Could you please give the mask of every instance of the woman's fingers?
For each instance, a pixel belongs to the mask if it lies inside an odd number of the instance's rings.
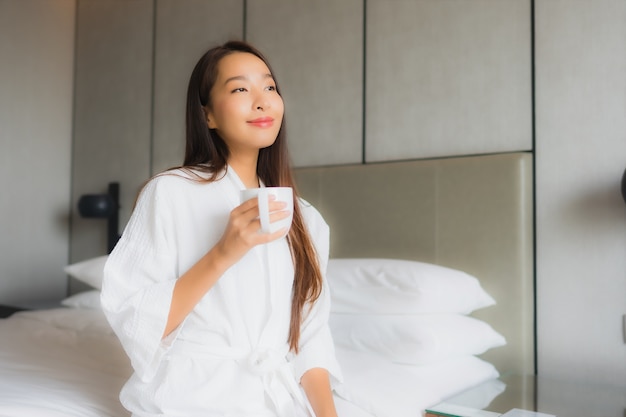
[[[232,211],[230,217],[226,230],[222,239],[225,248],[229,248],[232,253],[241,256],[254,246],[272,241],[284,236],[286,229],[277,231],[273,233],[260,233],[261,227],[261,223],[259,219],[259,213],[258,200],[254,198],[243,203]],[[269,219],[270,223],[285,219],[291,215],[290,211],[284,209],[288,206],[285,202],[275,200],[275,197],[271,196],[268,203]]]
[[[272,224],[278,221],[288,218],[291,214],[290,210],[286,210],[287,204],[283,202],[276,202],[276,204],[270,204],[269,209],[269,223]],[[267,233],[260,233],[261,229],[261,222],[259,218],[258,207],[256,210],[252,210],[254,216],[249,222],[250,232],[254,232],[255,234],[266,235],[274,235]],[[282,234],[279,234],[278,237],[282,236]],[[266,239],[261,239],[264,241]]]
[[[238,207],[233,210],[232,215],[241,219],[245,223],[253,223],[258,224],[259,211],[258,200],[254,198],[243,203]],[[269,219],[271,223],[278,220],[283,219],[289,216],[291,212],[283,210],[288,207],[287,202],[275,200],[275,196],[270,196],[268,204],[268,211],[270,215]]]

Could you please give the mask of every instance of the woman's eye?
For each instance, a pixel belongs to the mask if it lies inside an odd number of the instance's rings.
[[[268,86],[267,89],[269,91],[276,91],[276,87],[274,86]]]
[[[235,88],[237,89],[232,90],[232,93],[241,92],[245,92],[246,90],[245,88],[241,87],[239,88]]]

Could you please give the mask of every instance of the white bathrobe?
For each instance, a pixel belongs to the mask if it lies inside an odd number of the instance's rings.
[[[300,378],[308,369],[319,367],[329,370],[333,384],[342,378],[328,325],[330,299],[326,282],[321,296],[310,311],[305,308],[298,356],[289,352],[287,341],[290,320],[293,265],[286,238],[254,248],[224,274],[176,330],[162,340],[176,279],[182,275],[221,238],[232,210],[240,204],[240,190],[245,187],[233,169],[228,169],[224,177],[212,183],[199,183],[180,177],[188,175],[180,171],[173,175],[161,175],[151,180],[141,193],[128,225],[106,264],[101,298],[105,314],[131,360],[134,373],[119,395],[123,405],[136,416],[196,417],[227,416],[273,416],[288,417],[313,415],[299,382]],[[319,256],[320,265],[325,276],[329,247],[329,230],[321,215],[310,205],[301,200],[300,207]]]

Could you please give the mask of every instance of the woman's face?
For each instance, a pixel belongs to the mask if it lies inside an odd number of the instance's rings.
[[[218,75],[215,83],[211,91],[211,101],[212,105],[207,115],[209,129],[216,129],[221,138],[226,142],[231,155],[241,152],[257,151],[273,144],[278,134],[282,123],[284,108],[282,97],[277,93],[275,81],[267,66],[263,61],[253,54],[241,52],[234,52],[221,59],[218,65]]]

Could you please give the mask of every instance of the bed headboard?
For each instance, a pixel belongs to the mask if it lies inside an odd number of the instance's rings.
[[[481,357],[495,365],[501,373],[534,374],[534,312],[532,178],[532,159],[529,153],[508,153],[492,155],[359,165],[296,169],[296,176],[300,194],[320,211],[331,228],[331,258],[386,258],[418,260],[462,270],[477,277],[483,286],[497,301],[497,305],[474,312],[474,316],[489,323],[507,339],[507,345],[489,351]]]

